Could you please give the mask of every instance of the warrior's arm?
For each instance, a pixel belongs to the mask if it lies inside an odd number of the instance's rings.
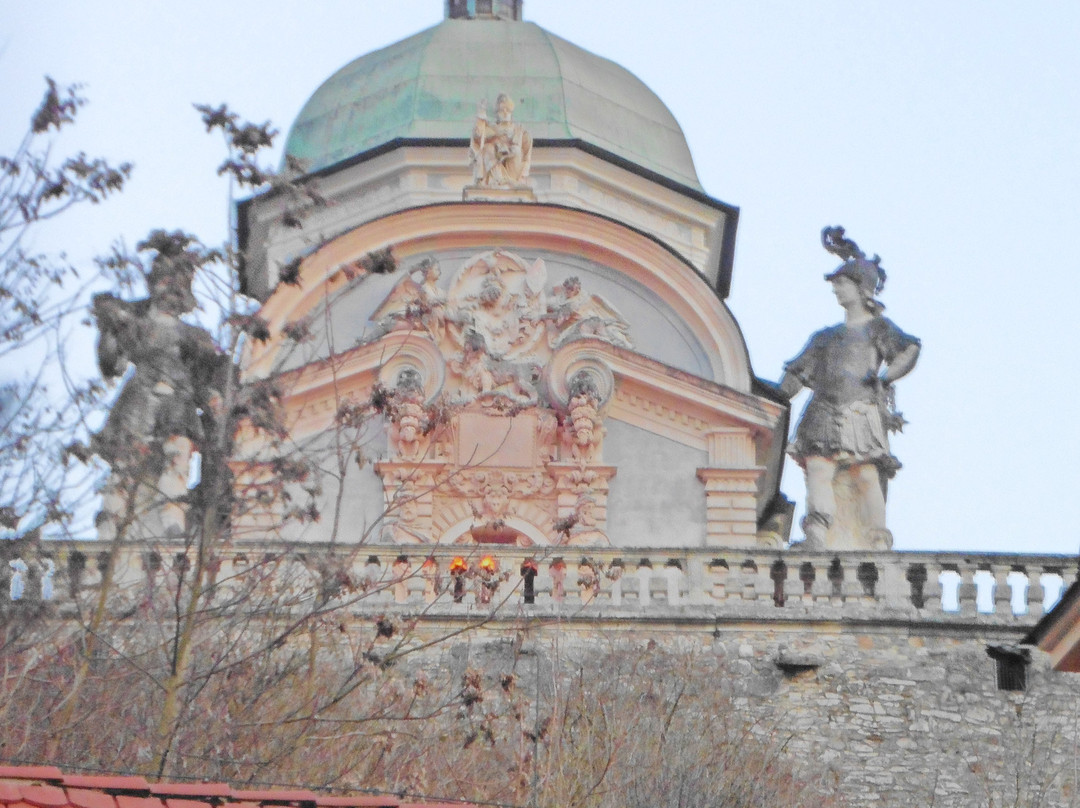
[[[884,382],[889,384],[906,375],[915,367],[920,351],[920,346],[917,342],[908,346],[898,354],[894,358],[887,366],[881,377]]]
[[[784,373],[779,384],[779,389],[782,394],[790,399],[799,393],[804,386],[802,380],[794,373],[789,371]]]
[[[97,320],[100,333],[97,349],[98,365],[105,378],[113,378],[123,374],[129,359],[124,350],[124,334],[130,327],[133,317],[131,304],[107,293],[94,295],[92,306],[93,314]]]

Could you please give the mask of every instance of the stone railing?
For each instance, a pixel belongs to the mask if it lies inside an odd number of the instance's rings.
[[[340,606],[356,614],[391,611],[448,615],[487,612],[649,618],[811,620],[860,619],[971,622],[1013,626],[1033,624],[1076,577],[1076,559],[1071,556],[904,552],[830,552],[724,550],[717,548],[674,550],[611,548],[522,548],[493,545],[440,547],[287,545],[229,546],[215,558],[213,576],[224,592],[254,569],[268,570],[300,604],[317,592],[334,593],[328,606]],[[62,614],[64,603],[99,589],[106,553],[94,542],[57,543],[50,553],[55,570],[46,587],[32,569],[47,567],[30,559],[20,584],[25,601],[53,599]],[[181,547],[125,545],[113,580],[126,602],[179,580],[192,563]],[[0,596],[13,594],[12,569],[0,571]]]

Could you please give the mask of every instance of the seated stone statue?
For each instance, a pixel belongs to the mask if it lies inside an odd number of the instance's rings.
[[[497,97],[495,123],[490,122],[487,116],[486,103],[481,101],[470,145],[470,160],[472,164],[475,184],[480,187],[499,188],[513,188],[525,186],[531,163],[532,137],[523,125],[512,120],[514,101],[504,93]]]
[[[886,279],[877,256],[869,260],[853,241],[843,238],[844,228],[826,228],[821,236],[826,249],[846,259],[838,269],[825,276],[845,313],[844,322],[814,333],[801,353],[786,365],[780,388],[789,398],[807,386],[812,392],[788,451],[805,471],[807,488],[807,512],[802,525],[810,549],[890,549],[893,539],[884,522],[887,482],[901,466],[889,448],[888,431],[898,431],[905,421],[894,410],[893,382],[912,371],[919,354],[920,342],[880,314],[884,307],[876,298]]]

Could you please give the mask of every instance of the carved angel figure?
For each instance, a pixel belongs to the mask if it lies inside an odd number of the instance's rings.
[[[496,118],[494,124],[488,120],[486,101],[480,103],[470,145],[470,161],[472,165],[475,184],[480,187],[511,188],[524,186],[528,177],[531,161],[532,137],[522,124],[513,122],[512,117],[514,101],[505,94],[499,94],[496,103]]]
[[[552,300],[548,304],[545,318],[548,322],[548,337],[550,346],[554,349],[567,342],[585,337],[596,337],[619,347],[632,348],[627,322],[613,306],[598,295],[583,293],[579,278],[571,276],[553,290]]]
[[[372,315],[374,331],[365,341],[373,341],[393,330],[426,330],[436,340],[441,339],[446,329],[448,318],[446,293],[437,285],[442,271],[437,260],[427,259],[421,262],[396,284],[387,298]]]

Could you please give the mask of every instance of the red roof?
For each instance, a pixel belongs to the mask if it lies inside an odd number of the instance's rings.
[[[221,783],[151,783],[139,776],[100,776],[64,775],[58,768],[50,766],[0,766],[0,808],[280,808],[287,805],[296,808],[462,808],[463,804],[403,802],[392,796],[348,795],[328,795],[306,790],[243,790]],[[476,808],[466,803],[464,808]]]

